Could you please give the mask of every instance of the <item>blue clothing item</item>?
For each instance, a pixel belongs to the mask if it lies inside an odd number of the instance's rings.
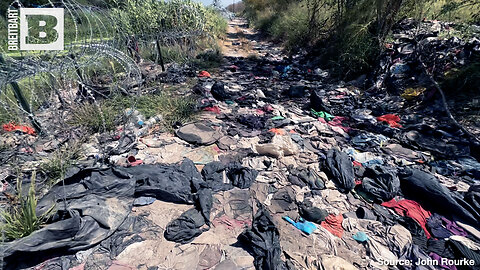
[[[311,222],[307,221],[306,221],[302,218],[298,219],[301,221],[297,222],[293,221],[290,217],[286,216],[284,216],[283,219],[295,226],[295,227],[308,235],[309,235],[314,232],[317,228],[315,224]]]
[[[353,239],[354,239],[359,242],[365,242],[369,240],[368,236],[363,232],[357,232],[354,236],[353,234]]]

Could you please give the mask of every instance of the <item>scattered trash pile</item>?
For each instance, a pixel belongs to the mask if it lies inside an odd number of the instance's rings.
[[[389,90],[395,91],[405,90],[405,86],[409,87],[426,83],[420,71],[423,69],[421,62],[425,64],[427,71],[434,74],[438,77],[442,77],[447,72],[453,69],[468,65],[475,60],[474,55],[479,53],[480,49],[480,40],[477,36],[480,32],[477,26],[471,26],[471,31],[477,32],[472,37],[463,39],[458,37],[459,33],[457,29],[461,27],[451,23],[436,21],[424,21],[420,23],[412,19],[405,19],[396,25],[392,29],[394,41],[386,44],[386,50],[383,57],[382,66],[383,71],[390,71],[388,75],[386,84]],[[418,96],[418,92],[409,91],[404,97],[411,98]]]
[[[393,41],[385,44],[385,50],[382,56],[377,80],[375,86],[383,85],[389,93],[400,96],[408,102],[426,101],[432,98],[437,90],[432,85],[429,75],[440,82],[460,69],[468,67],[477,62],[480,51],[480,29],[477,25],[468,26],[436,21],[424,21],[419,23],[412,19],[404,19],[392,28]],[[464,31],[473,33],[467,35],[461,33]],[[459,94],[457,90],[455,97]],[[466,36],[462,40],[461,36]]]
[[[144,133],[131,132],[110,148],[110,167],[78,169],[56,185],[40,200],[37,209],[40,214],[55,204],[55,213],[44,228],[22,239],[2,245],[4,269],[20,269],[37,265],[35,269],[393,269],[480,269],[480,164],[475,146],[462,132],[449,123],[440,103],[410,105],[408,100],[416,91],[392,93],[364,91],[351,83],[331,82],[326,71],[301,65],[298,58],[287,59],[269,44],[259,42],[255,48],[261,58],[227,58],[219,73],[200,72],[198,82],[191,91],[198,97],[197,107],[202,111],[194,122],[179,126],[173,134],[155,132],[153,128]],[[427,265],[412,267],[419,260]]]

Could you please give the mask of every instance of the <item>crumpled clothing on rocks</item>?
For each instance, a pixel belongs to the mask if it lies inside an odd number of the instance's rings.
[[[295,203],[295,194],[293,189],[289,186],[288,186],[279,190],[274,194],[270,202],[270,206],[268,208],[274,213],[281,213],[297,209],[297,207]]]
[[[266,124],[266,118],[261,116],[251,115],[242,115],[238,118],[238,122],[252,129],[261,129],[265,128]]]
[[[202,170],[202,175],[204,178],[207,185],[215,191],[228,190],[234,187],[237,187],[242,189],[250,187],[257,177],[258,173],[257,171],[249,168],[243,167],[238,163],[233,162],[227,165],[225,165],[220,162],[211,162],[204,166]]]
[[[397,195],[400,190],[400,181],[398,177],[395,169],[390,167],[384,166],[375,166],[370,168],[366,168],[364,175],[361,186],[361,190],[365,192],[371,196],[377,201],[383,202],[388,201],[392,199]]]
[[[239,240],[252,250],[255,258],[254,262],[256,269],[286,269],[285,264],[281,259],[281,249],[280,245],[279,232],[274,223],[271,216],[261,205],[255,216],[252,223],[252,227],[246,230],[239,236]]]
[[[405,247],[411,245],[412,243],[412,237],[410,233],[406,228],[402,226],[397,224],[397,225],[392,226],[387,229],[387,236],[390,250],[391,250],[397,254],[402,254]]]
[[[474,260],[475,266],[476,266],[480,265],[480,252],[476,251],[470,249],[462,243],[453,239],[449,241],[452,245],[452,248],[454,252],[456,258],[465,258],[469,260]]]
[[[326,210],[317,208],[318,207],[309,206],[305,204],[301,204],[297,207],[299,207],[299,214],[304,218],[309,221],[315,222],[315,223],[319,224],[324,221],[329,214]]]
[[[322,265],[325,270],[356,270],[357,268],[353,265],[347,261],[339,257],[332,255],[322,255],[321,257]]]
[[[55,208],[52,222],[41,229],[23,238],[5,244],[0,247],[3,259],[4,269],[18,269],[28,267],[44,261],[54,255],[59,255],[58,249],[64,252],[74,252],[88,248],[98,243],[106,238],[116,230],[126,218],[133,204],[135,188],[135,177],[125,168],[117,169],[89,169],[78,172],[66,178],[61,182],[51,188],[50,192],[40,199],[37,206],[37,214],[42,215],[54,204]],[[28,260],[24,259],[29,256]]]
[[[391,128],[402,128],[402,125],[398,123],[400,121],[400,117],[396,115],[392,114],[388,114],[377,117],[377,121],[381,122],[385,122],[389,124]]]
[[[283,136],[279,135],[275,135],[272,139],[271,143],[261,144],[257,144],[254,149],[261,155],[265,155],[270,156],[277,158],[285,156],[296,155],[299,151],[298,147],[292,140],[290,136],[286,135]]]
[[[384,144],[388,142],[389,139],[386,136],[382,135],[375,134],[369,133],[362,133],[352,138],[351,141],[354,145],[360,149],[365,150],[369,148],[373,148],[384,145]]]
[[[418,169],[405,169],[400,175],[402,193],[408,198],[418,201],[423,206],[427,209],[436,212],[454,220],[459,220],[471,225],[478,226],[480,218],[480,213],[477,212],[476,209],[466,202],[458,195],[450,191],[442,185],[439,182],[434,176]]]
[[[468,248],[475,251],[480,251],[480,244],[475,242],[470,239],[463,236],[457,235],[453,235],[449,237],[449,240],[453,240],[461,243],[467,247]]]
[[[371,167],[377,165],[383,165],[384,161],[381,157],[377,156],[370,152],[358,152],[354,149],[352,148],[348,148],[343,150],[346,153],[356,161],[360,163],[365,167]]]
[[[456,222],[457,224],[458,225],[470,234],[471,236],[476,237],[477,240],[480,240],[480,231],[473,227],[469,225],[465,224],[461,222]]]
[[[213,203],[212,192],[210,189],[205,188],[198,191],[196,195],[196,207],[185,212],[178,218],[168,224],[164,233],[165,239],[184,244],[192,241],[196,237],[209,229],[201,227],[205,225],[205,224],[210,225],[210,211]]]
[[[410,245],[405,248],[404,253],[400,256],[399,260],[411,260],[414,264],[411,266],[403,266],[404,269],[427,270],[435,270],[435,267],[431,265],[418,265],[418,267],[415,263],[416,262],[420,259],[420,260],[425,261],[430,259],[426,253],[419,249],[419,247],[415,245]]]
[[[216,100],[223,101],[230,99],[231,100],[236,98],[232,98],[232,93],[228,93],[225,89],[225,85],[221,82],[220,81],[216,81],[212,86],[210,91],[212,95]]]
[[[333,234],[333,235],[337,236],[341,238],[343,235],[343,230],[342,226],[343,216],[341,215],[336,216],[331,214],[326,217],[324,221],[321,222],[321,226],[323,227]]]
[[[423,209],[420,204],[414,201],[410,200],[404,200],[396,201],[394,198],[390,201],[384,202],[380,205],[390,208],[393,208],[398,215],[410,217],[416,221],[424,230],[427,237],[428,238],[432,237],[431,236],[426,227],[427,219],[431,216],[430,212]]]
[[[362,219],[358,219],[349,217],[343,219],[342,226],[348,234],[348,235],[352,235],[359,231],[363,231],[368,235],[370,239],[374,239],[375,240],[382,245],[387,245],[387,242],[385,238],[386,231],[387,229],[378,221]]]
[[[208,145],[214,143],[219,139],[220,139],[221,135],[218,131],[210,126],[200,122],[189,124],[182,127],[176,131],[176,135],[180,138],[190,143],[202,145]]]
[[[349,197],[335,189],[325,189],[320,191],[322,197],[316,196],[310,199],[313,203],[314,206],[327,210],[331,214],[339,215],[345,212],[353,211],[356,208],[348,200]],[[333,185],[330,181],[329,183]]]
[[[326,166],[328,170],[327,171],[333,179],[337,185],[340,191],[345,193],[352,190],[355,186],[354,177],[353,165],[350,159],[347,154],[341,152],[337,149],[330,149],[327,154]]]
[[[376,261],[379,262],[383,260],[384,261],[388,260],[389,261],[393,261],[397,260],[397,256],[391,252],[388,248],[382,245],[373,239],[370,239],[367,243],[367,247],[369,255]]]
[[[325,185],[323,181],[315,170],[310,168],[296,168],[292,167],[290,168],[289,169],[289,173],[288,180],[293,184],[302,187],[308,185],[308,186],[312,191],[325,189]]]
[[[435,130],[429,127],[430,130],[422,130],[422,133],[416,130],[411,130],[404,134],[403,133],[404,143],[406,144],[418,147],[420,149],[429,151],[436,156],[446,158],[450,158],[453,156],[460,156],[469,155],[470,151],[468,142],[456,142],[452,139],[446,141],[436,137],[432,134]]]
[[[472,186],[471,186],[464,196],[464,200],[473,208],[474,208],[476,212],[480,213],[480,185],[474,185]]]
[[[454,222],[447,219],[435,213],[427,220],[427,226],[432,233],[433,236],[439,238],[447,238],[453,235],[457,235],[466,236],[467,234],[465,231]]]
[[[442,257],[437,254],[433,252],[432,251],[429,255],[430,257],[438,262],[438,264],[442,269],[457,270],[457,267],[454,265],[450,265],[442,264]]]
[[[388,154],[399,158],[404,159],[411,161],[417,161],[421,159],[421,155],[418,153],[410,149],[404,147],[398,144],[389,144],[382,148],[384,152]]]
[[[365,207],[359,207],[355,212],[357,217],[360,219],[376,220],[377,218],[375,214],[369,209]]]

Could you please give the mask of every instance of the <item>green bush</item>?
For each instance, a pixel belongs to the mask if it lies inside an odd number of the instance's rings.
[[[309,24],[308,11],[306,6],[299,3],[294,3],[290,5],[288,10],[282,14],[272,21],[272,25],[270,27],[270,31],[273,37],[277,39],[284,39],[286,42],[286,48],[290,50],[293,49],[300,47],[298,46],[306,45],[309,40]]]
[[[442,84],[442,86],[447,94],[455,95],[462,94],[473,94],[477,95],[480,94],[480,62],[476,62],[462,68],[450,71],[446,74],[445,79]]]
[[[122,29],[123,33],[127,35],[148,36],[156,36],[160,31],[176,29],[183,31],[204,31],[214,35],[224,34],[227,24],[225,20],[218,12],[211,8],[207,8],[200,3],[188,0],[156,1],[132,0],[127,0],[120,8],[116,8],[112,10],[112,17],[117,19],[114,21],[117,29]],[[162,18],[164,21],[164,28],[161,23]]]
[[[180,97],[174,96],[169,93],[162,93],[160,94],[153,94],[136,97],[135,98],[131,97],[118,96],[110,100],[104,101],[104,106],[107,107],[112,108],[112,110],[122,112],[129,108],[133,108],[141,113],[145,118],[147,120],[152,117],[160,114],[163,118],[163,123],[159,123],[169,130],[175,122],[185,123],[193,119],[195,112],[195,99],[192,97]]]
[[[331,47],[330,52],[326,57],[330,67],[333,67],[338,76],[346,78],[354,78],[354,77],[367,72],[373,68],[376,60],[381,51],[378,40],[374,34],[369,31],[369,24],[364,25],[351,25],[344,30],[342,35],[333,43],[337,45]]]
[[[345,1],[335,0],[244,0],[245,8],[244,14],[254,26],[264,33],[278,40],[284,41],[287,49],[291,51],[305,47],[309,48],[312,53],[321,57],[323,63],[328,68],[335,68],[336,74],[347,79],[351,79],[358,75],[368,72],[375,66],[382,49],[381,45],[389,31],[391,26],[398,18],[407,17],[451,20],[463,22],[471,22],[480,19],[480,2],[471,0],[404,0],[400,6],[396,0],[349,0]]]
[[[68,169],[72,167],[81,156],[81,144],[78,142],[69,142],[69,143],[56,150],[52,154],[51,156],[40,165],[40,169],[47,175],[49,179],[47,184],[50,186],[54,185],[58,180],[63,179]]]
[[[193,64],[199,69],[203,70],[207,69],[218,68],[223,62],[223,57],[219,49],[214,49],[216,50],[209,50],[201,53],[197,55],[195,60],[193,60]]]
[[[124,111],[118,111],[114,108],[109,106],[104,106],[103,104],[93,103],[86,103],[78,106],[72,109],[72,114],[71,118],[66,122],[70,125],[76,127],[85,127],[89,131],[93,133],[105,131],[111,131],[115,129],[117,124],[118,116]]]
[[[1,214],[3,220],[0,225],[0,229],[4,232],[3,241],[8,241],[18,239],[29,235],[35,231],[41,228],[41,227],[51,215],[55,206],[54,205],[42,215],[38,216],[36,210],[38,200],[36,199],[35,182],[36,175],[34,171],[31,180],[31,185],[27,194],[28,195],[23,195],[22,190],[22,182],[19,176],[17,180],[17,204],[11,207],[11,209],[3,211]]]

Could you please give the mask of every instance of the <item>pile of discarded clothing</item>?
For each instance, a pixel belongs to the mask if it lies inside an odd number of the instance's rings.
[[[179,204],[193,204],[195,207],[185,212],[179,217],[169,223],[165,230],[164,235],[167,240],[182,243],[187,243],[210,227],[210,212],[212,205],[212,193],[221,190],[228,190],[235,187],[248,188],[256,178],[257,172],[234,163],[224,166],[217,163],[208,164],[200,174],[192,162],[187,159],[177,165],[142,165],[126,168],[85,169],[77,172],[51,188],[49,192],[39,201],[37,207],[38,215],[42,215],[55,206],[54,212],[45,227],[28,236],[2,246],[3,269],[19,269],[34,265],[56,256],[67,254],[90,248],[111,236],[127,218],[131,211],[133,205],[141,205],[150,198]],[[34,256],[25,261],[25,256],[33,254]],[[227,180],[222,177],[223,171],[227,176]]]
[[[262,58],[226,58],[219,73],[200,72],[198,82],[190,91],[198,98],[197,107],[201,112],[193,122],[176,125],[174,135],[165,132],[127,133],[109,148],[110,168],[81,168],[53,186],[39,201],[37,211],[41,215],[54,205],[55,211],[43,228],[22,239],[2,244],[1,249],[4,269],[21,269],[32,267],[54,269],[294,269],[480,269],[480,163],[477,148],[468,136],[451,124],[440,106],[412,106],[407,100],[426,93],[421,87],[397,92],[365,91],[350,83],[332,82],[327,72],[313,66],[304,65],[297,57],[285,58],[278,47],[260,41],[255,48]],[[390,75],[398,79],[410,80],[414,58],[411,45],[418,32],[405,20],[393,32],[401,42],[392,45],[388,55],[401,60],[385,63]],[[440,41],[436,35],[423,46],[439,42],[446,47],[447,59],[458,49],[467,52],[470,42]],[[432,21],[429,27],[438,27]]]

